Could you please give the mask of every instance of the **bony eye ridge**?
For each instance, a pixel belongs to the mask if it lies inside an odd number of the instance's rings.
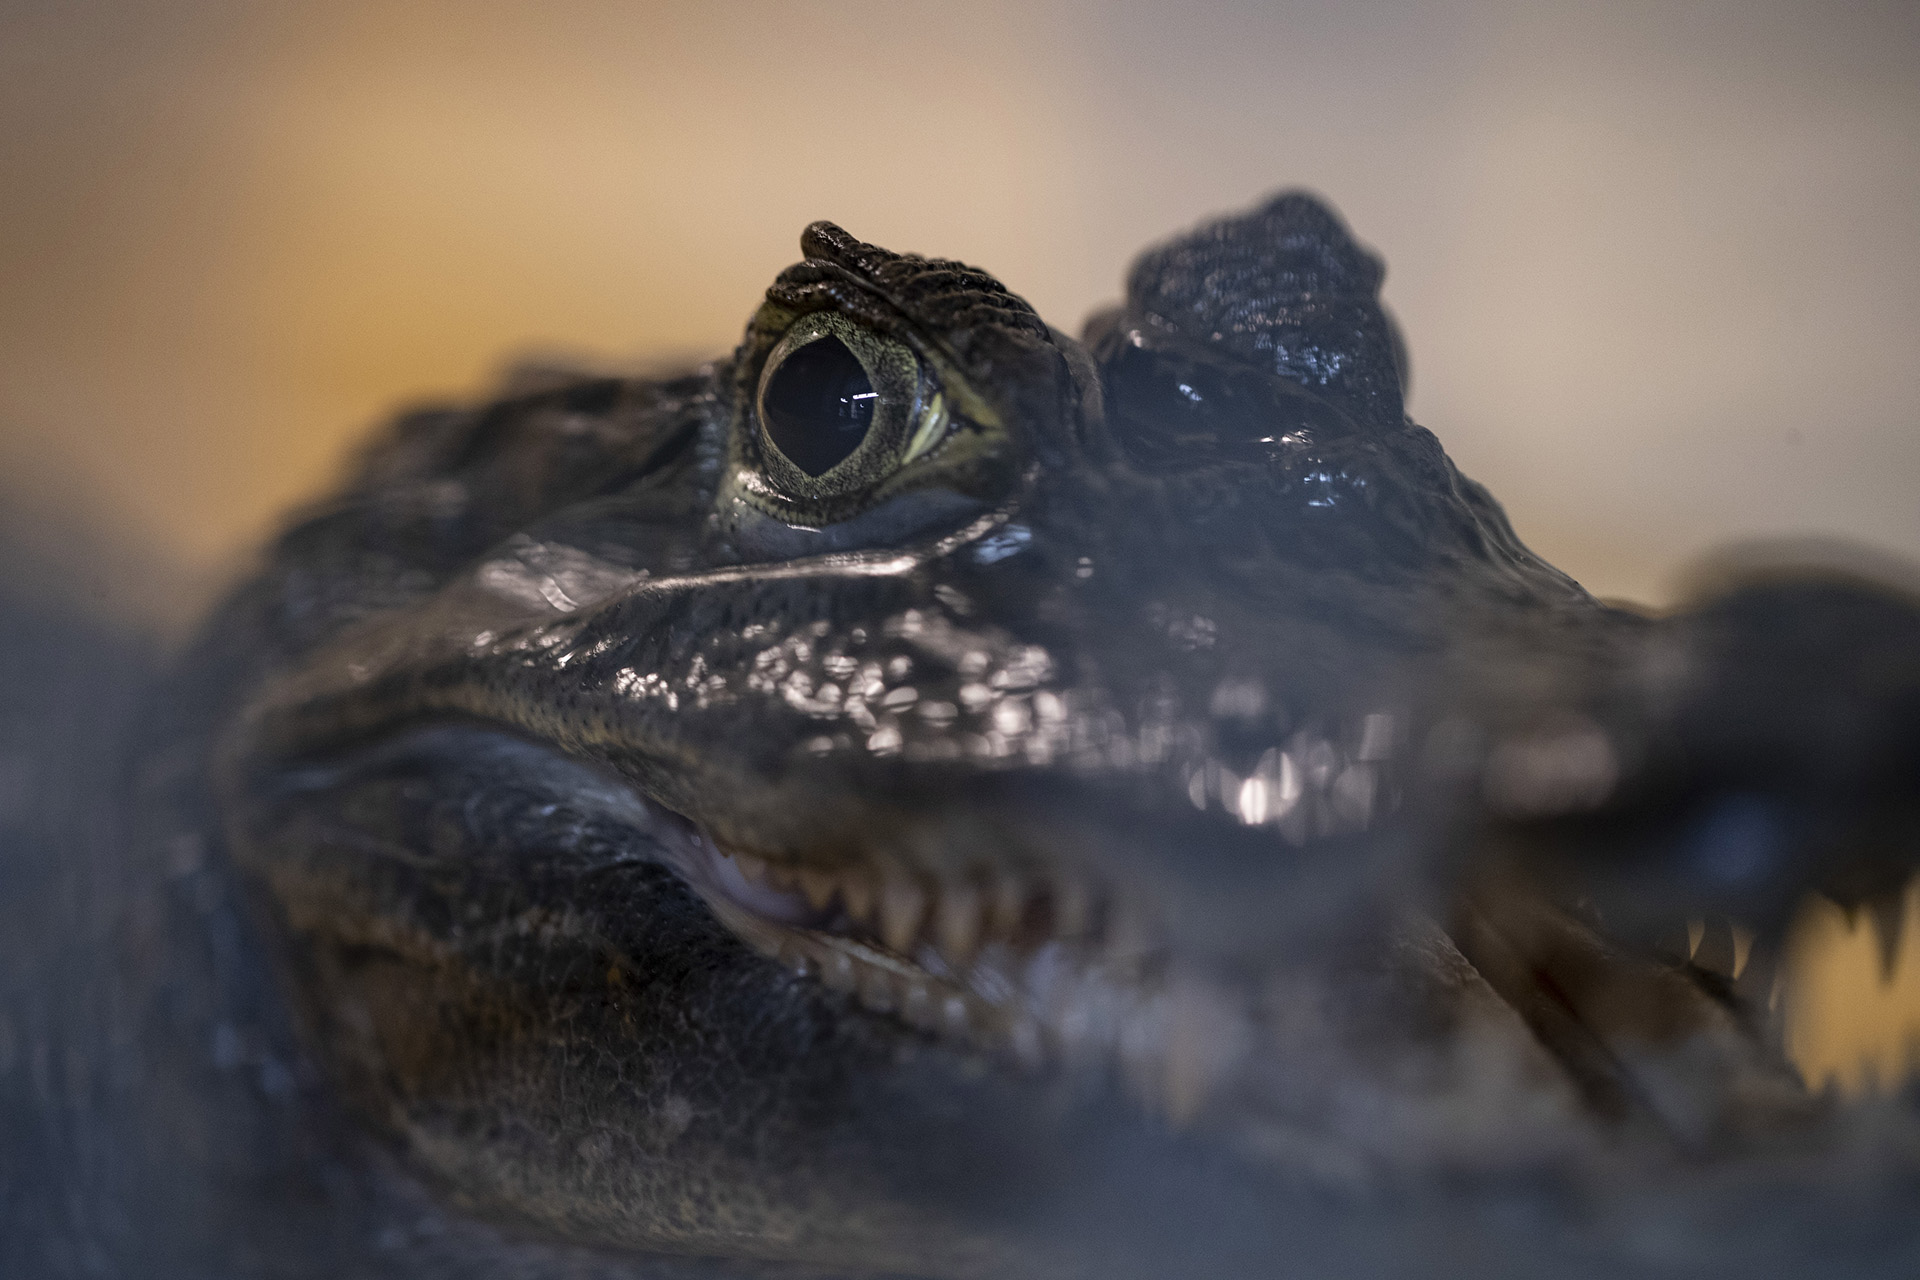
[[[755,404],[764,470],[773,486],[802,501],[851,497],[880,484],[936,445],[948,427],[947,405],[937,381],[920,358],[903,343],[834,312],[817,312],[797,319],[769,353],[760,375]]]

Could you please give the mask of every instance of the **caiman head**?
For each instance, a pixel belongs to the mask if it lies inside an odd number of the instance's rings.
[[[1125,302],[1070,339],[978,269],[882,250],[818,222],[727,360],[664,380],[529,374],[494,404],[411,415],[374,442],[346,490],[296,528],[216,622],[200,662],[224,668],[212,765],[228,846],[310,1051],[347,1114],[459,1211],[587,1248],[867,1274],[1277,1274],[1330,1257],[1362,1275],[1413,1232],[1482,1231],[1531,1259],[1609,1238],[1601,1209],[1819,1135],[1827,1120],[1772,1049],[1747,964],[1661,950],[1690,917],[1740,920],[1766,943],[1807,887],[1864,895],[1898,883],[1920,707],[1920,623],[1904,601],[1848,585],[1764,582],[1667,621],[1605,607],[1520,545],[1497,506],[1403,410],[1404,350],[1377,297],[1383,270],[1314,199],[1292,194],[1149,251],[1131,270]],[[1621,1266],[1669,1246],[1632,1237],[1608,1255]]]

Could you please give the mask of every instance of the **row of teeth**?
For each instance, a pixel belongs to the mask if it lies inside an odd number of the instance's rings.
[[[725,879],[769,895],[788,895],[796,912],[801,898],[816,916],[837,906],[850,921],[877,934],[871,941],[780,921],[777,897],[743,903],[738,892],[711,899],[717,912],[736,934],[796,972],[910,1025],[987,1050],[1005,1050],[1022,1066],[1116,1064],[1136,1096],[1172,1120],[1184,1121],[1196,1112],[1242,1051],[1240,1019],[1211,994],[1168,972],[1146,941],[1148,933],[1123,910],[1069,881],[1036,888],[1008,876],[988,884],[942,885],[933,893],[921,879],[901,872],[875,879],[860,873],[790,872],[738,855],[723,859]]]
[[[894,867],[877,876],[864,870],[835,871],[781,868],[745,854],[722,858],[747,886],[791,897],[786,914],[798,914],[801,900],[815,914],[838,908],[857,929],[869,934],[898,956],[913,956],[931,944],[948,970],[965,971],[985,944],[1052,941],[1088,944],[1119,956],[1138,954],[1149,948],[1145,923],[1101,900],[1084,882],[1068,877],[1037,883],[1004,870],[972,879],[934,880]],[[776,919],[782,914],[781,903],[769,902]]]

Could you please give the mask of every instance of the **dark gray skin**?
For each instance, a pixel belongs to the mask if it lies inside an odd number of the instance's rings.
[[[375,439],[347,487],[296,525],[151,693],[147,657],[54,600],[24,598],[6,645],[24,681],[7,741],[73,796],[20,818],[8,850],[6,1022],[0,1023],[5,1275],[1431,1275],[1914,1274],[1919,1133],[1904,1099],[1848,1108],[1807,1095],[1776,1049],[1768,957],[1805,892],[1881,904],[1906,881],[1920,835],[1920,609],[1897,590],[1828,574],[1751,573],[1660,621],[1602,605],[1522,546],[1497,507],[1403,411],[1404,353],[1377,296],[1382,269],[1318,202],[1292,194],[1149,251],[1077,343],[976,269],[886,252],[816,223],[730,360],[661,381],[531,374],[494,404],[413,414]],[[807,338],[841,343],[872,377],[874,423],[837,470],[802,464],[838,439],[780,372]],[[981,976],[1000,954],[1027,985],[1010,997]],[[1758,938],[1737,966],[1730,919]]]

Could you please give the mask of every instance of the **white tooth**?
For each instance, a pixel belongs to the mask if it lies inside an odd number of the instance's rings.
[[[806,871],[799,874],[800,887],[810,904],[815,910],[823,910],[833,898],[837,883],[831,873],[815,871]]]
[[[889,876],[882,890],[879,906],[882,937],[888,947],[902,954],[909,954],[918,935],[925,914],[926,896],[919,884],[908,875],[897,873]]]
[[[1052,902],[1053,933],[1056,938],[1070,940],[1084,936],[1090,928],[1092,917],[1092,902],[1086,886],[1077,880],[1070,878],[1058,882],[1054,887]]]
[[[1731,977],[1737,981],[1745,970],[1751,956],[1756,935],[1753,931],[1736,922],[1731,922],[1730,929],[1732,934],[1734,959]]]
[[[951,884],[943,888],[936,910],[939,947],[950,964],[957,970],[963,969],[971,962],[978,947],[980,938],[980,894],[971,884]]]
[[[852,992],[857,981],[853,960],[844,953],[835,949],[830,951],[821,964],[821,981],[831,989],[841,992]]]
[[[839,884],[840,898],[849,917],[860,924],[871,925],[873,921],[874,896],[871,881],[863,872],[855,871],[844,874]]]
[[[734,862],[744,878],[751,883],[759,883],[765,880],[768,864],[762,859],[748,855],[740,854],[733,857]]]

